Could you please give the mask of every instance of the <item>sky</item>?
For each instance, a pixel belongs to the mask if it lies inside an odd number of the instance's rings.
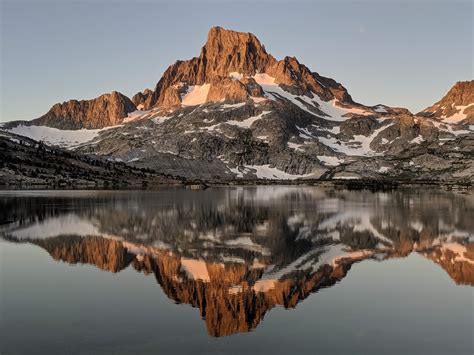
[[[286,1],[226,1],[74,0],[0,0],[1,26],[1,53],[0,121],[36,118],[47,112],[53,104],[71,99],[91,99],[109,91],[117,90],[130,97],[146,88],[153,88],[167,67],[179,59],[187,59],[198,56],[210,27],[218,25],[230,29],[254,33],[274,57],[294,56],[313,71],[336,80],[345,86],[355,101],[370,105],[382,103],[391,106],[406,107],[415,113],[440,99],[456,81],[473,79],[473,1],[384,0]]]

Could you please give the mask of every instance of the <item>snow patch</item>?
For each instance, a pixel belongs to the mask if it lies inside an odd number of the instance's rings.
[[[243,102],[242,103],[230,104],[225,104],[221,105],[221,108],[226,109],[231,108],[233,109],[241,107],[245,105],[247,103]]]
[[[199,105],[205,103],[207,98],[210,87],[210,84],[205,84],[201,85],[189,86],[187,93],[182,96],[182,105],[185,106],[192,106]]]
[[[374,111],[378,113],[388,113],[388,112],[383,105],[377,105],[376,107],[375,105]]]
[[[354,107],[342,107],[339,101],[336,99],[329,101],[324,101],[316,94],[312,92],[313,98],[303,95],[294,95],[282,89],[279,85],[275,83],[275,78],[264,73],[260,73],[253,76],[255,80],[262,88],[269,99],[276,100],[281,97],[286,99],[303,110],[315,116],[321,117],[317,113],[309,109],[308,106],[313,107],[323,112],[329,116],[328,120],[337,121],[344,121],[350,118],[348,117],[343,117],[348,114],[369,115],[373,113],[365,109]]]
[[[153,118],[152,117],[152,121],[156,124],[160,124],[167,120],[171,118],[172,117],[164,116],[158,116]]]
[[[238,72],[231,72],[230,74],[229,72],[229,77],[233,80],[241,80],[243,78],[243,74],[242,74]]]
[[[423,135],[418,135],[418,136],[411,140],[410,143],[411,144],[420,144],[425,141],[424,140],[422,136]]]
[[[333,177],[334,179],[345,180],[352,180],[361,178],[359,176],[347,175],[337,175]]]
[[[265,115],[271,112],[272,111],[263,111],[262,113],[256,116],[253,116],[246,119],[242,121],[232,120],[230,120],[226,122],[223,122],[226,124],[236,126],[243,128],[250,128],[253,123],[258,120],[259,120]]]
[[[454,106],[454,108],[459,111],[458,112],[450,116],[444,116],[446,115],[441,116],[444,122],[449,123],[457,123],[467,118],[467,114],[463,112],[468,108],[474,105],[474,103],[470,103],[469,105],[464,105]]]
[[[392,122],[377,129],[369,136],[359,135],[354,135],[354,139],[347,142],[343,142],[333,137],[329,138],[323,137],[318,137],[319,141],[325,145],[329,147],[335,151],[341,153],[351,156],[373,156],[378,154],[370,148],[371,142],[377,137],[379,133],[383,131],[396,123]]]
[[[304,151],[301,147],[305,144],[299,144],[291,142],[287,142],[288,147],[291,149],[296,150],[294,151],[299,151],[303,152]]]
[[[309,177],[313,174],[299,175],[292,175],[280,170],[275,167],[271,167],[268,163],[267,165],[245,165],[246,168],[250,169],[255,170],[254,174],[259,178],[264,179],[285,179],[292,180],[300,178]]]
[[[339,159],[338,157],[328,156],[317,156],[317,159],[324,163],[326,165],[333,166],[337,166],[344,162],[344,159]]]
[[[62,130],[44,126],[30,126],[20,125],[7,130],[8,132],[27,137],[37,141],[42,141],[49,145],[59,146],[65,148],[73,148],[85,143],[93,140],[98,137],[101,132],[121,126],[112,126],[99,129]]]

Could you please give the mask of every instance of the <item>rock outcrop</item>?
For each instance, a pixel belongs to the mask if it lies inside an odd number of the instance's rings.
[[[418,115],[432,117],[445,121],[458,123],[459,122],[463,122],[471,124],[474,124],[474,80],[469,81],[460,81],[455,84],[442,99],[419,113]]]
[[[52,127],[60,129],[96,129],[120,124],[127,115],[137,109],[133,102],[127,97],[116,91],[111,93],[102,95],[92,100],[72,100],[65,102],[56,104],[44,115],[32,121],[31,124]]]
[[[131,100],[133,103],[137,108],[137,109],[142,110],[145,108],[145,102],[147,101],[148,97],[152,95],[153,93],[150,89],[146,89],[142,92],[140,92],[134,95]]]

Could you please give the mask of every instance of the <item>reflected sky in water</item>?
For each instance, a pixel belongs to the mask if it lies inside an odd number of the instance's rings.
[[[472,195],[428,190],[411,190],[379,193],[325,189],[312,187],[275,187],[215,188],[202,191],[171,189],[152,191],[4,192],[0,194],[1,248],[1,350],[7,353],[237,353],[241,352],[282,353],[288,352],[333,354],[358,353],[472,354],[474,262],[474,201]]]

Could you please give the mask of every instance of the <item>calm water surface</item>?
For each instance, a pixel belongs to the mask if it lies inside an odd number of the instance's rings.
[[[359,191],[340,191],[311,187],[231,187],[194,191],[175,189],[148,191],[0,192],[0,298],[0,354],[213,354],[473,354],[474,310],[474,199],[472,194],[460,194],[429,190],[411,190],[382,193]]]

